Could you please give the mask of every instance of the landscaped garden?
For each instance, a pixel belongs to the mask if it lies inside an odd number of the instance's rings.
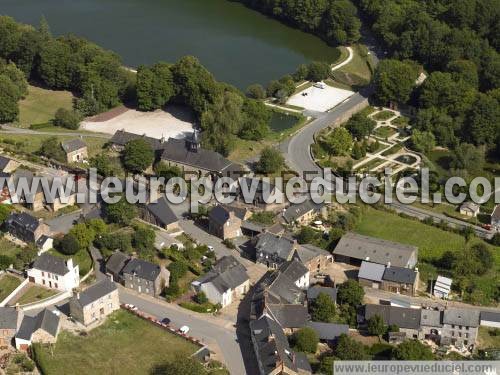
[[[121,310],[112,314],[104,324],[87,334],[78,335],[65,331],[59,335],[57,345],[53,346],[34,345],[34,357],[42,373],[58,375],[80,372],[95,374],[120,374],[124,373],[142,375],[153,374],[156,366],[188,357],[198,350],[198,346],[126,311]]]
[[[60,292],[53,289],[44,288],[44,287],[32,284],[29,288],[25,290],[21,297],[14,302],[22,305],[28,304],[40,301],[50,297]]]
[[[2,276],[0,276],[0,302],[2,301],[8,296],[21,284],[22,280],[20,278],[10,275],[6,274]]]

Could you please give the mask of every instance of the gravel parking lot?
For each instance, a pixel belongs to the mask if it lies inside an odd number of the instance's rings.
[[[332,87],[325,84],[323,88],[316,87],[312,86],[290,97],[287,104],[304,108],[308,110],[321,112],[325,112],[339,104],[354,94],[354,92]]]

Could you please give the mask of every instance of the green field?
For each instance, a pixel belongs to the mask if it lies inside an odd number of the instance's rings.
[[[372,116],[372,119],[379,121],[384,121],[389,119],[390,118],[395,116],[394,112],[387,110],[383,110],[379,112]]]
[[[419,246],[419,260],[430,260],[438,258],[447,250],[459,252],[463,250],[465,246],[465,238],[458,234],[427,225],[418,221],[404,218],[392,213],[371,208],[366,207],[361,220],[355,231],[361,234],[416,246]],[[500,261],[500,251],[496,247],[494,253],[498,263]]]
[[[2,301],[20,285],[22,281],[17,277],[10,275],[7,274],[0,277],[0,302]]]
[[[67,91],[60,91],[48,90],[29,85],[29,92],[26,98],[19,102],[19,108],[20,111],[18,124],[22,127],[28,127],[33,124],[45,123],[53,119],[58,108],[72,109],[72,103],[73,95]]]
[[[25,292],[21,297],[15,302],[21,305],[27,304],[43,300],[54,295],[59,292],[56,290],[48,289],[40,286],[32,285]]]
[[[479,327],[477,343],[479,349],[500,349],[500,329],[496,329],[491,327],[483,327]]]
[[[20,252],[22,248],[18,246],[4,238],[0,238],[0,255],[3,255],[8,256],[13,258],[17,256]]]
[[[152,368],[156,365],[189,356],[198,350],[197,346],[188,341],[137,317],[126,311],[120,310],[110,316],[105,324],[93,330],[86,336],[76,336],[66,331],[61,333],[58,338],[57,344],[53,349],[37,345],[34,346],[36,362],[43,373],[56,375],[73,373],[102,374],[152,374]]]

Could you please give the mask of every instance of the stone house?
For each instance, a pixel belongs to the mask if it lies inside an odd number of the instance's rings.
[[[441,343],[445,345],[451,344],[458,347],[462,346],[470,348],[474,346],[477,337],[480,318],[480,313],[478,310],[449,308],[443,311],[443,325],[441,337]]]
[[[169,278],[170,274],[169,271],[163,268],[158,265],[144,260],[133,258],[124,266],[122,273],[124,286],[135,291],[153,296],[154,297],[158,297],[162,291],[163,288],[169,286]]]
[[[115,251],[108,259],[105,266],[106,270],[106,273],[112,277],[112,281],[123,283],[123,276],[122,272],[125,266],[131,258],[125,253],[119,251]]]
[[[375,315],[379,315],[383,320],[385,325],[398,325],[400,333],[404,333],[407,339],[418,339],[420,330],[421,313],[420,309],[405,308],[387,305],[382,305],[366,304],[364,310],[364,322],[366,322]]]
[[[17,310],[16,308],[8,307],[0,307],[0,348],[5,348],[10,346],[13,342],[16,333],[19,329],[21,325],[24,315],[22,310]]]
[[[141,206],[140,210],[139,210],[141,218],[149,223],[159,227],[168,231],[176,231],[180,230],[178,218],[170,207],[165,197],[164,196],[154,202]]]
[[[283,217],[286,223],[295,225],[300,226],[309,224],[312,221],[318,216],[323,219],[327,217],[327,206],[324,204],[318,204],[311,200],[307,200],[300,204],[293,204],[291,205],[283,211]]]
[[[443,325],[443,311],[437,310],[425,309],[421,309],[421,328],[419,336],[419,339],[431,340],[440,345]]]
[[[5,222],[5,227],[9,234],[26,243],[36,243],[43,235],[47,236],[50,232],[49,227],[40,220],[24,212],[19,213],[13,212],[8,217]]]
[[[37,189],[33,193],[29,192],[26,192],[18,196],[11,196],[11,200],[16,199],[18,203],[22,204],[32,211],[36,212],[41,210],[44,208],[45,200],[42,185],[38,183]],[[35,175],[33,172],[26,170],[22,169],[18,169],[10,176],[10,180],[13,186],[19,186],[20,183],[26,184],[27,188],[28,187],[32,186]]]
[[[327,251],[315,246],[308,244],[303,244],[298,247],[295,251],[293,258],[297,259],[309,269],[310,273],[317,273],[322,271],[326,269],[333,261],[333,256]]]
[[[250,287],[250,280],[245,267],[233,256],[224,256],[217,261],[207,273],[191,283],[196,292],[203,291],[211,303],[220,304],[223,308],[229,305],[234,301],[241,297],[249,291]]]
[[[35,316],[33,317],[25,316],[19,329],[15,337],[15,345],[18,350],[25,351],[34,343],[54,344],[57,340],[60,329],[60,317],[47,309],[44,309]]]
[[[113,282],[106,278],[105,279],[89,287],[83,291],[77,293],[71,298],[69,303],[71,316],[78,321],[86,326],[104,319],[113,312],[119,309],[120,305],[117,286]]]
[[[80,138],[61,142],[61,145],[66,155],[67,161],[69,163],[76,163],[81,162],[88,159],[88,154],[87,145]]]
[[[228,206],[218,205],[210,210],[209,217],[209,232],[214,235],[224,240],[242,236],[242,219],[237,214],[235,210],[231,210]]]
[[[73,260],[71,258],[66,260],[62,258],[51,255],[46,252],[35,259],[30,269],[27,270],[27,275],[30,282],[41,285],[48,288],[63,291],[70,291],[79,286],[80,281],[79,270],[79,266],[73,264]]]
[[[286,238],[287,237],[276,236],[270,233],[265,232],[253,239],[255,250],[256,262],[264,264],[269,268],[277,269],[285,262],[291,260],[296,250],[299,246],[297,241]]]
[[[387,291],[399,294],[414,296],[417,291],[419,279],[419,275],[418,270],[414,270],[407,268],[397,267],[389,265],[387,266],[380,264],[363,261],[358,273],[358,281],[364,286]]]

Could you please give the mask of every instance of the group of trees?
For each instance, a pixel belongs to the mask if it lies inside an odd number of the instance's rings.
[[[69,255],[73,255],[81,251],[86,251],[95,239],[107,232],[107,224],[101,219],[93,219],[86,222],[76,223],[64,237],[56,242],[55,246],[62,254]]]
[[[297,27],[301,30],[317,35],[332,45],[339,45],[353,43],[360,39],[360,31],[361,23],[357,15],[357,9],[350,0],[307,0],[298,2],[291,0],[238,0],[247,6],[257,10],[265,14]]]
[[[141,66],[138,70],[136,87],[138,109],[147,111],[158,109],[173,101],[187,105],[192,109],[199,120],[203,135],[203,146],[227,156],[234,147],[237,137],[250,140],[261,140],[269,131],[270,112],[263,103],[253,98],[247,97],[235,87],[216,81],[212,74],[193,56],[182,57],[176,64],[159,63],[150,67]],[[255,94],[258,98],[261,94]]]
[[[18,101],[28,93],[28,87],[26,78],[23,72],[12,63],[7,63],[2,59],[0,57],[0,122],[10,122],[17,119],[19,112]]]
[[[78,96],[74,106],[84,115],[91,115],[115,106],[133,96],[134,75],[123,68],[120,58],[115,54],[105,50],[85,39],[70,35],[55,38],[51,34],[47,24],[43,18],[38,29],[24,24],[16,23],[11,17],[3,16],[0,19],[0,58],[13,63],[20,69],[26,79],[38,82],[51,89],[74,91]],[[9,92],[13,89],[0,78],[1,92]]]

